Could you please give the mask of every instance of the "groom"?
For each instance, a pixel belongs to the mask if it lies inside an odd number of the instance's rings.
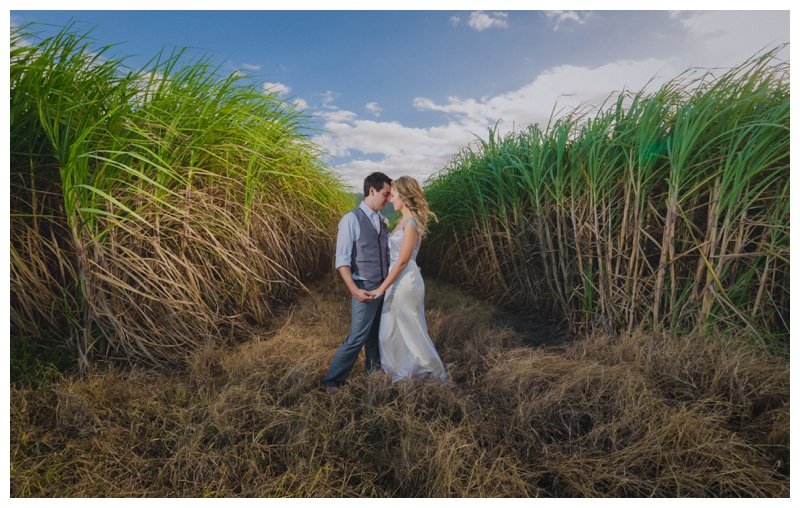
[[[387,275],[389,263],[388,242],[388,230],[380,211],[386,204],[390,196],[392,180],[383,173],[375,172],[364,179],[364,199],[358,207],[345,214],[339,223],[336,248],[335,265],[351,294],[351,323],[349,333],[334,355],[322,386],[329,392],[335,392],[347,377],[363,345],[366,353],[365,365],[367,373],[380,369],[380,358],[378,342],[378,333],[383,297],[373,299],[367,292],[378,288]]]

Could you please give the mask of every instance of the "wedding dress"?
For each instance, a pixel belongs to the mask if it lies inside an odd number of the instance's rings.
[[[428,329],[424,311],[424,283],[416,259],[421,241],[418,239],[408,264],[385,293],[379,328],[379,344],[382,369],[391,374],[394,381],[415,376],[431,375],[443,381],[447,378],[443,364],[428,333]],[[389,235],[390,272],[398,259],[404,234],[403,228],[397,228]],[[417,225],[412,217],[407,224]]]

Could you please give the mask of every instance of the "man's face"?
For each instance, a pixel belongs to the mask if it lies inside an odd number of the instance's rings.
[[[388,201],[391,193],[391,185],[384,183],[382,189],[376,192],[374,188],[371,189],[371,195],[373,198],[373,203],[378,206],[379,209],[383,209]]]

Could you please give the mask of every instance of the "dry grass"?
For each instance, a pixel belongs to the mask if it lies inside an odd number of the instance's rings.
[[[557,348],[525,348],[526,338],[499,324],[497,310],[448,287],[428,281],[430,330],[451,376],[451,382],[390,382],[380,374],[364,376],[360,360],[343,391],[329,396],[317,386],[347,326],[348,304],[340,283],[331,278],[314,286],[314,297],[285,310],[274,327],[233,350],[200,349],[183,372],[108,368],[91,373],[84,379],[66,378],[34,387],[11,389],[11,495],[16,497],[131,496],[473,496],[788,496],[788,365],[760,352],[690,337],[596,336]]]

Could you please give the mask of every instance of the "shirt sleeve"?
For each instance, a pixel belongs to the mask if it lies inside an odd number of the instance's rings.
[[[353,243],[357,237],[357,219],[353,213],[346,213],[340,221],[338,227],[338,231],[336,244],[335,261],[335,269],[344,266],[351,266],[352,256],[352,251]]]

